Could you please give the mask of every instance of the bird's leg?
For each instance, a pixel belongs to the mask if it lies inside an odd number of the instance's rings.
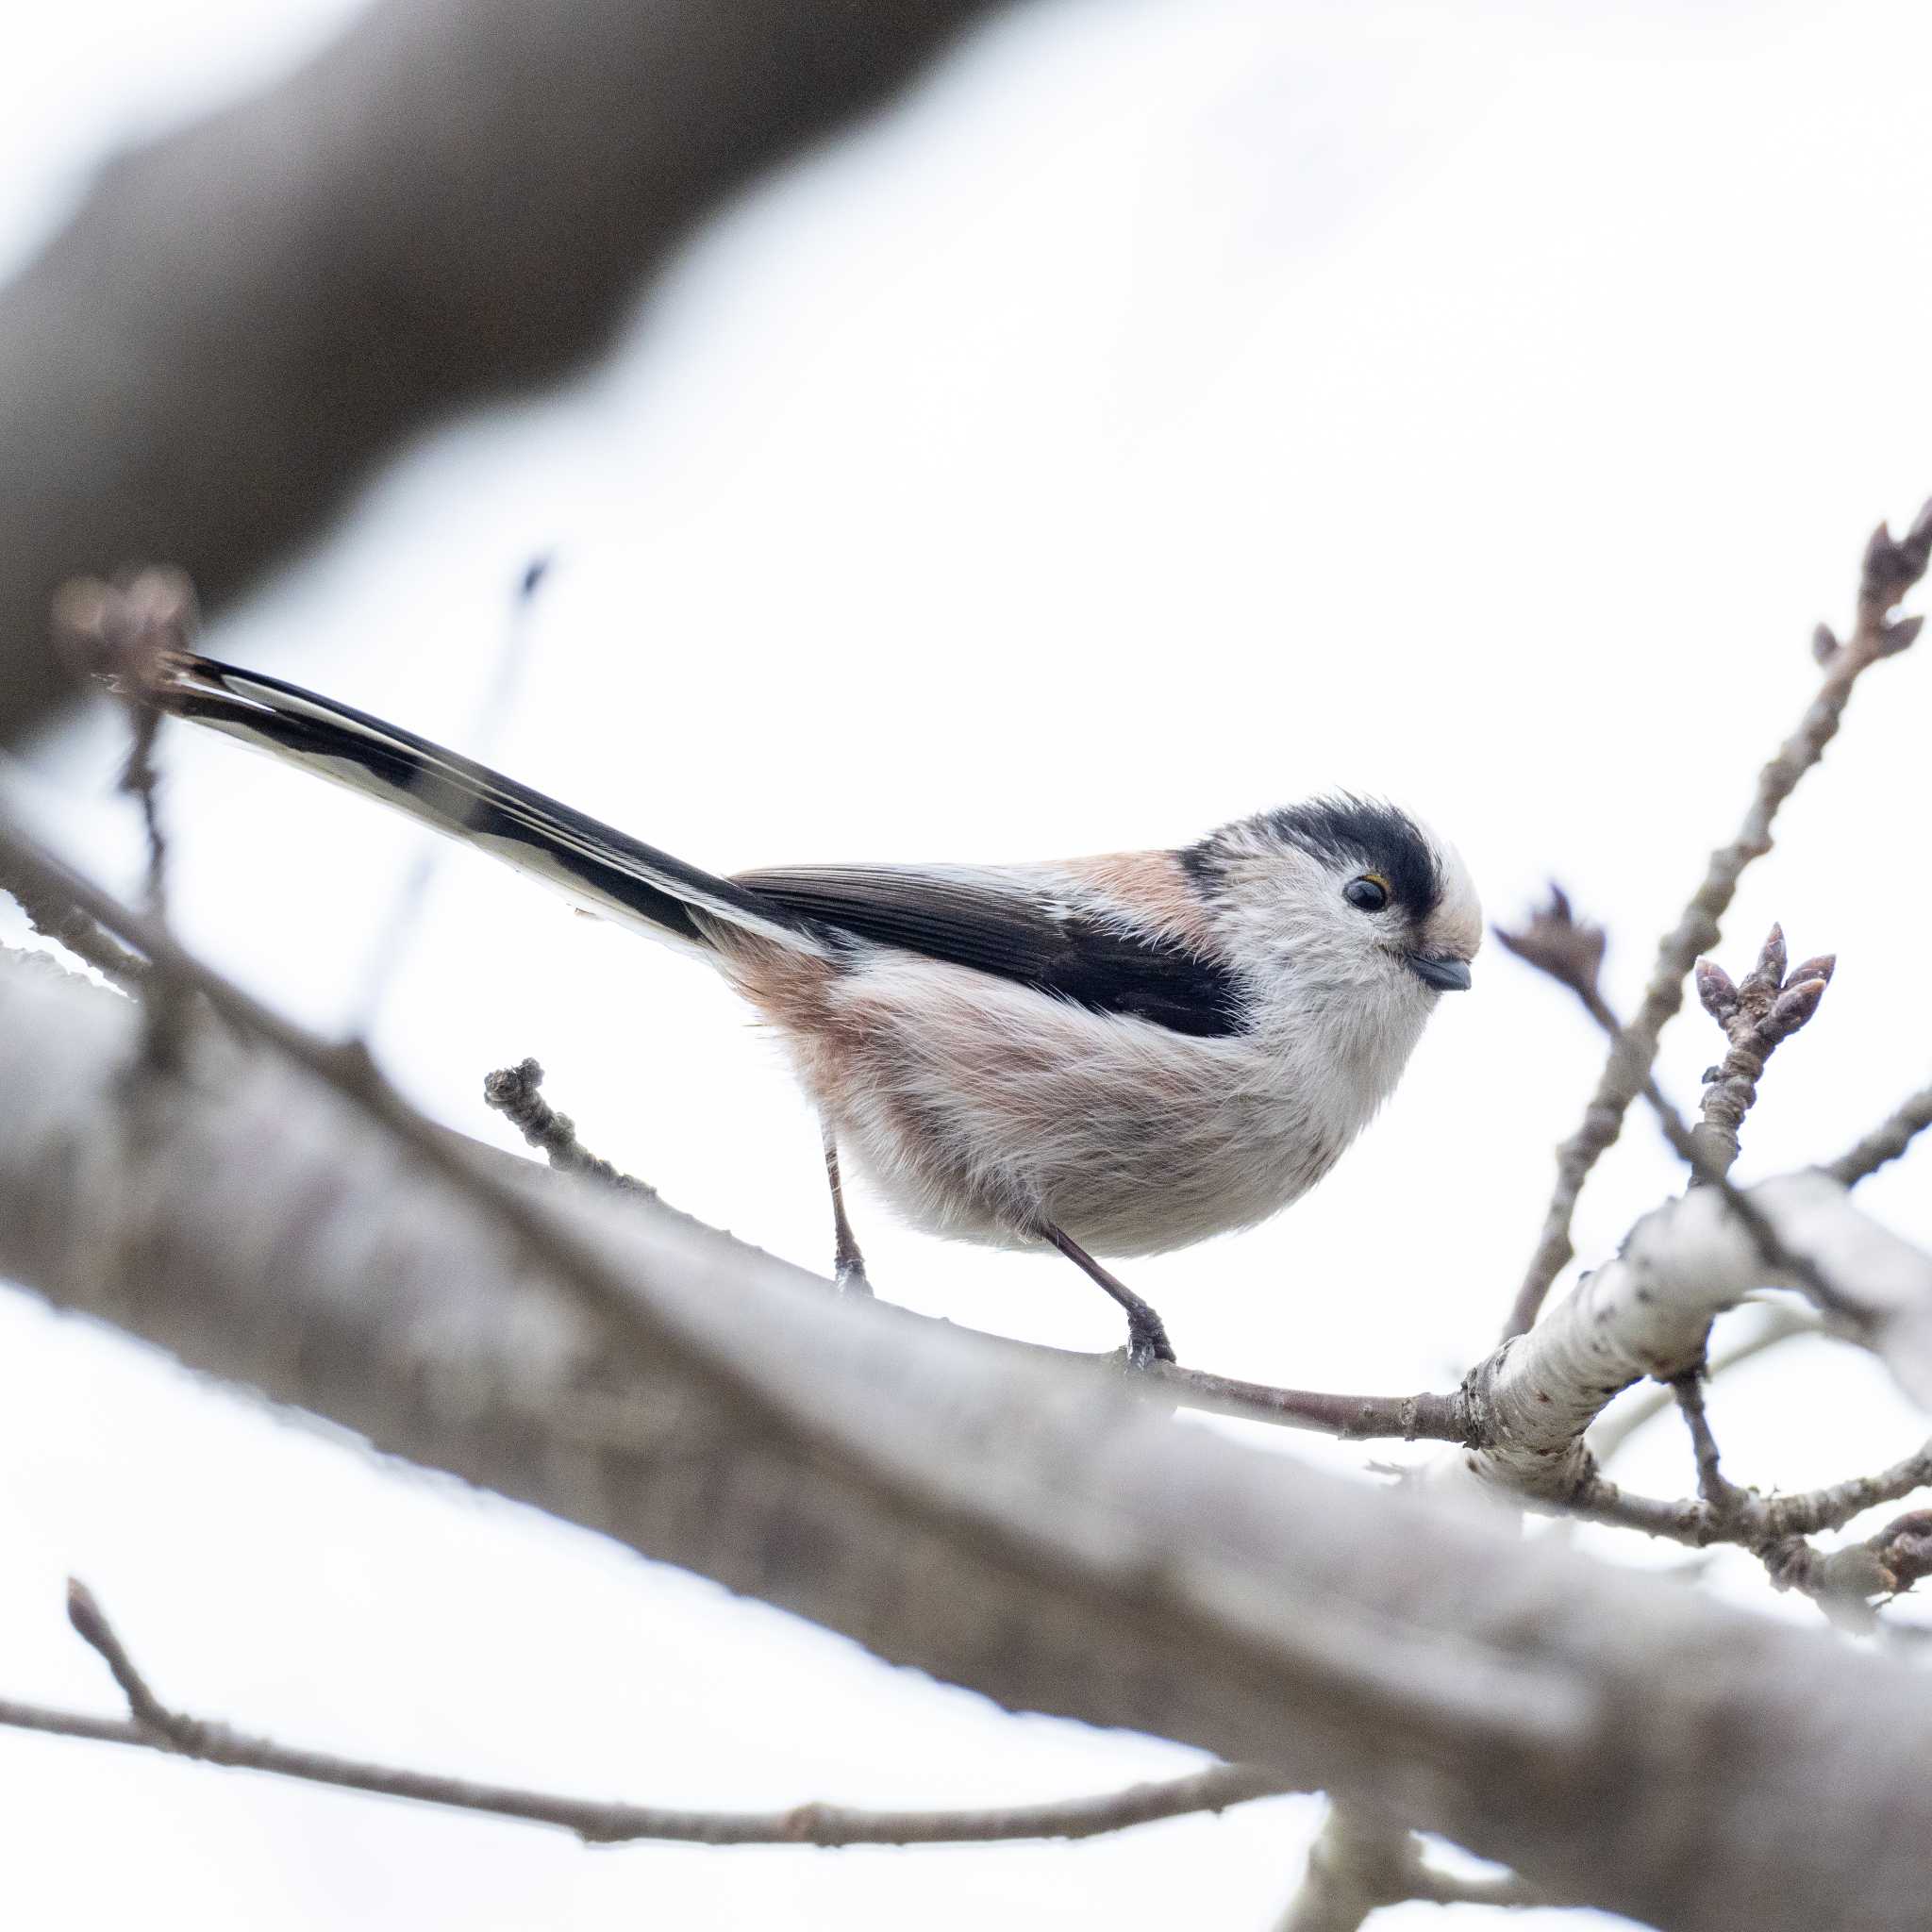
[[[835,1240],[835,1282],[841,1291],[869,1295],[873,1292],[867,1274],[863,1256],[846,1213],[836,1144],[829,1126],[823,1127],[825,1166],[833,1210]]]
[[[1159,1316],[1149,1304],[1132,1291],[1062,1230],[1049,1224],[1041,1224],[1040,1234],[1080,1268],[1126,1311],[1129,1329],[1128,1359],[1133,1366],[1142,1369],[1157,1360],[1174,1362],[1176,1358]]]

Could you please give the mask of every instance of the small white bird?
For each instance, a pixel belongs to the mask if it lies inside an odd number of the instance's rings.
[[[224,731],[391,805],[545,880],[581,906],[701,954],[780,1032],[822,1118],[841,1282],[866,1285],[839,1186],[841,1149],[913,1224],[941,1235],[1009,1247],[1056,1245],[1127,1310],[1132,1359],[1174,1358],[1158,1314],[1092,1257],[1165,1252],[1269,1218],[1321,1180],[1393,1089],[1441,991],[1466,989],[1482,931],[1478,900],[1459,858],[1400,809],[1342,794],[1238,820],[1180,849],[1005,866],[853,865],[710,875],[424,739],[291,685],[181,651],[169,654],[142,693],[169,711]]]

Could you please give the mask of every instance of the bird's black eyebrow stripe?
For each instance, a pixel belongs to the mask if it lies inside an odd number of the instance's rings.
[[[1201,885],[1220,885],[1244,833],[1295,846],[1328,864],[1356,865],[1379,873],[1389,883],[1391,901],[1419,920],[1426,919],[1440,906],[1444,889],[1440,858],[1425,834],[1408,815],[1391,805],[1342,793],[1267,812],[1214,832],[1180,855],[1184,865]]]
[[[1007,978],[1096,1011],[1139,1018],[1189,1037],[1227,1037],[1246,1030],[1248,1018],[1241,986],[1229,968],[1170,941],[1128,932],[1072,910],[1054,915],[1021,894],[941,873],[883,866],[741,874],[734,882],[816,926],[834,947],[848,951],[870,941]]]

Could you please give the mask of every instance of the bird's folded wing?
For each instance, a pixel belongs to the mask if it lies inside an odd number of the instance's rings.
[[[1049,868],[1016,868],[1007,872],[958,867],[853,866],[763,870],[736,875],[732,882],[824,930],[833,944],[850,949],[867,944],[892,947],[1019,982],[1097,1011],[1135,1017],[1189,1036],[1214,1037],[1241,1031],[1243,1008],[1239,986],[1227,966],[1174,938],[1139,929],[1070,883],[1056,886]]]

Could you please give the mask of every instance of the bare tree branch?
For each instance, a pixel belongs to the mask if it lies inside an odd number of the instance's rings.
[[[1636,1224],[1616,1257],[1587,1275],[1534,1329],[1508,1343],[1472,1372],[1465,1386],[1480,1447],[1470,1455],[1474,1471],[1524,1494],[1567,1506],[1589,1507],[1598,1478],[1583,1435],[1621,1390],[1647,1375],[1669,1382],[1701,1361],[1711,1321],[1758,1286],[1804,1287],[1801,1274],[1766,1265],[1754,1231],[1741,1224],[1724,1193],[1710,1186],[1661,1206]],[[1745,1195],[1782,1250],[1803,1258],[1829,1253],[1834,1281],[1852,1284],[1863,1338],[1883,1356],[1905,1390],[1922,1402],[1932,1402],[1932,1260],[1851,1210],[1843,1190],[1814,1170],[1761,1182]]]
[[[1848,1188],[1904,1155],[1916,1136],[1932,1124],[1932,1083],[1908,1097],[1884,1123],[1838,1158],[1826,1164],[1825,1172]]]
[[[1729,1180],[1727,1167],[1737,1149],[1735,1131],[1702,1140],[1653,1077],[1646,1074],[1641,1089],[1667,1141],[1690,1169],[1692,1185],[1710,1188],[1751,1236],[1765,1265],[1776,1278],[1799,1286],[1817,1307],[1854,1327],[1862,1318],[1857,1293],[1848,1293],[1815,1257],[1787,1245],[1752,1198]],[[1591,1017],[1610,1038],[1613,1058],[1626,1039],[1626,1031],[1600,991],[1595,979],[1604,943],[1600,929],[1574,921],[1569,900],[1559,888],[1552,887],[1552,900],[1519,932],[1499,931],[1499,939],[1508,949],[1574,990]],[[1753,1009],[1761,990],[1768,999],[1762,1031],[1780,1040],[1801,1027],[1816,1010],[1833,965],[1827,958],[1806,961],[1787,985],[1781,977],[1765,990],[1752,979]],[[1728,1012],[1737,1007],[1740,996],[1712,961],[1700,961],[1701,984],[1710,988],[1710,999],[1729,998]],[[1761,974],[1774,958],[1779,976],[1785,969],[1782,935],[1775,926],[1758,967]]]
[[[1707,1382],[1790,1341],[1826,1332],[1817,1311],[1794,1300],[1766,1300],[1761,1306],[1756,1324],[1707,1357]],[[1634,1434],[1674,1406],[1675,1398],[1671,1384],[1656,1384],[1615,1408],[1591,1427],[1588,1441],[1599,1467],[1607,1466]]]
[[[1753,1491],[1733,1490],[1730,1503],[1719,1507],[1703,1499],[1661,1500],[1635,1494],[1593,1473],[1566,1507],[1574,1514],[1700,1548],[1729,1541],[1757,1550],[1785,1538],[1808,1536],[1840,1527],[1866,1510],[1932,1486],[1932,1441],[1883,1471],[1810,1491],[1761,1496]]]
[[[558,376],[603,347],[646,274],[661,264],[698,219],[754,174],[882,101],[964,25],[989,11],[988,0],[908,0],[883,9],[831,0],[384,0],[308,67],[276,88],[127,154],[105,169],[72,224],[0,297],[0,520],[8,533],[0,595],[0,741],[33,726],[65,692],[42,640],[49,596],[66,577],[160,557],[178,560],[219,606],[332,515],[387,449],[453,408]]]
[[[1814,639],[1814,653],[1824,665],[1824,678],[1794,731],[1761,772],[1738,836],[1711,855],[1706,874],[1674,927],[1664,938],[1640,1008],[1613,1046],[1579,1128],[1558,1150],[1558,1175],[1540,1238],[1506,1324],[1505,1338],[1529,1329],[1555,1280],[1574,1254],[1570,1232],[1576,1201],[1596,1160],[1615,1141],[1629,1104],[1645,1089],[1663,1028],[1682,1005],[1684,982],[1699,957],[1714,948],[1741,875],[1751,863],[1770,851],[1775,815],[1836,735],[1852,691],[1865,669],[1910,644],[1920,621],[1890,617],[1897,603],[1924,575],[1932,554],[1932,502],[1926,503],[1903,541],[1894,541],[1882,524],[1868,546],[1861,567],[1857,627],[1842,645],[1824,626]]]
[[[450,1470],[851,1634],[881,1653],[1018,1706],[1153,1731],[1442,1834],[1557,1892],[1692,1932],[1914,1932],[1922,1922],[1932,1794],[1915,1774],[1932,1718],[1932,1687],[1907,1668],[1499,1531],[1485,1513],[1332,1478],[1157,1418],[1125,1391],[945,1328],[858,1304],[661,1209],[514,1163],[398,1161],[395,1132],[278,1063],[207,1032],[169,1090],[116,1077],[138,1048],[138,1018],[125,1004],[32,961],[0,977],[0,1270],[220,1374],[330,1417],[391,1452]],[[1694,1333],[1724,1281],[1750,1280],[1753,1251],[1707,1190],[1640,1226],[1622,1270],[1633,1318],[1637,1270],[1655,1297],[1691,1296],[1677,1324]],[[626,1290],[629,1309],[602,1312],[472,1181],[507,1168]],[[1828,1182],[1814,1174],[1759,1188],[1788,1233],[1806,1220],[1853,1242],[1852,1274],[1882,1282],[1906,1265]],[[1695,1683],[1695,1698],[1658,1699],[1658,1681]]]
[[[1218,1765],[1182,1777],[1136,1785],[1089,1797],[1001,1807],[884,1810],[811,1802],[774,1812],[705,1811],[578,1798],[393,1767],[286,1745],[178,1712],[157,1698],[84,1584],[71,1582],[68,1611],[75,1628],[104,1658],[129,1703],[129,1718],[113,1719],[0,1699],[0,1725],[146,1749],[204,1762],[566,1829],[590,1844],[649,1840],[708,1844],[904,1845],[1082,1839],[1282,1793],[1280,1781],[1247,1767]]]

